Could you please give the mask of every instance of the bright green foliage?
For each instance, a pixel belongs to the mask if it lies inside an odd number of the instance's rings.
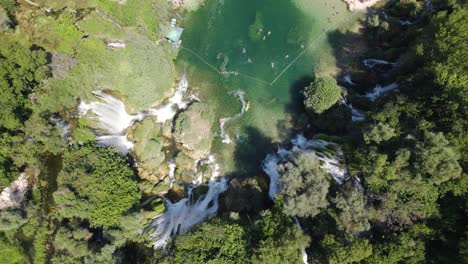
[[[388,125],[380,122],[376,125],[372,126],[370,130],[365,133],[364,132],[363,138],[364,136],[364,141],[368,144],[372,142],[374,142],[377,144],[387,141],[396,135],[394,129]]]
[[[28,261],[27,257],[23,252],[20,246],[15,244],[10,243],[6,241],[4,241],[4,239],[0,237],[0,263],[23,264],[28,263]]]
[[[316,79],[310,86],[306,87],[303,93],[304,97],[304,103],[306,110],[312,113],[320,114],[335,104],[339,100],[341,92],[340,88],[337,84],[335,79],[330,77],[325,77]]]
[[[14,0],[0,0],[0,7],[4,9],[6,11],[11,14],[12,13],[16,11],[16,1]]]
[[[0,211],[0,232],[5,231],[12,230],[16,229],[27,221],[27,219],[23,218],[18,211]]]
[[[13,158],[19,158],[16,148],[20,147],[24,140],[22,134],[24,131],[24,123],[30,116],[32,110],[28,95],[31,94],[48,72],[46,57],[46,53],[40,49],[32,50],[28,47],[23,46],[18,43],[10,41],[2,37],[0,41],[0,117],[0,186],[7,186],[17,174]],[[24,164],[17,164],[20,166]]]
[[[390,241],[377,246],[374,249],[374,254],[370,258],[366,260],[366,263],[379,264],[414,263],[423,263],[424,261],[425,251],[424,242],[420,239],[414,237],[410,234],[406,233],[395,235]]]
[[[98,226],[109,227],[117,224],[122,214],[138,201],[140,195],[138,191],[135,176],[123,157],[114,149],[105,147],[98,147],[92,144],[81,146],[73,146],[64,154],[63,161],[63,169],[59,174],[57,180],[59,188],[54,194],[54,199],[56,203],[57,216],[61,218],[71,218],[75,217],[89,220],[91,226],[98,227]]]
[[[88,248],[88,244],[87,240],[91,238],[91,233],[85,229],[79,229],[73,232],[71,230],[64,228],[60,228],[55,235],[54,248],[56,252],[65,251],[67,255],[70,255],[77,259],[81,258],[91,253]]]
[[[335,236],[327,234],[321,242],[320,240],[320,246],[324,249],[326,259],[327,259],[326,263],[335,264],[358,263],[364,260],[372,255],[372,246],[367,239],[359,239],[345,245],[336,239]]]
[[[445,138],[442,133],[427,133],[425,136],[424,142],[420,142],[416,147],[417,161],[416,168],[428,177],[430,181],[437,185],[452,179],[460,177],[462,169],[457,162],[458,158],[455,152],[449,147],[449,143]]]
[[[273,263],[302,263],[302,249],[307,248],[310,242],[310,238],[301,231],[289,216],[283,212],[283,203],[278,197],[273,208],[267,211],[261,213],[262,218],[256,222],[254,226],[254,244],[255,248],[252,257],[252,263],[262,263],[266,264]]]
[[[191,263],[196,264],[213,263],[221,263],[225,264],[232,263],[244,263],[248,262],[248,246],[247,235],[241,226],[235,223],[231,223],[223,221],[217,218],[214,218],[204,223],[194,231],[175,238],[174,243],[175,248],[174,257],[174,263]]]
[[[309,216],[316,216],[320,211],[320,209],[326,207],[328,203],[326,198],[330,184],[326,174],[321,170],[318,158],[312,153],[298,153],[289,161],[278,168],[282,176],[280,180],[282,187],[280,194],[284,197],[284,206],[287,213],[293,216],[298,216],[302,217]]]
[[[338,211],[336,219],[338,224],[340,228],[353,235],[356,235],[361,232],[369,229],[370,225],[367,218],[367,212],[365,207],[366,203],[363,191],[361,187],[356,185],[352,182],[346,182],[344,187],[337,195],[333,200]]]
[[[300,263],[302,256],[301,250],[309,245],[310,238],[307,236],[300,230],[296,227],[287,228],[280,238],[269,238],[260,242],[259,248],[255,250],[255,252],[252,257],[252,263],[257,264],[271,264],[294,263]]]

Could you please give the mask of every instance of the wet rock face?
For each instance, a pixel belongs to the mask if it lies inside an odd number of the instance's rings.
[[[179,115],[175,123],[174,137],[176,141],[182,145],[185,149],[190,150],[187,154],[193,159],[196,160],[204,158],[209,155],[211,148],[212,140],[214,136],[212,131],[212,127],[214,123],[214,113],[208,106],[200,103],[196,103],[192,105],[184,112]]]

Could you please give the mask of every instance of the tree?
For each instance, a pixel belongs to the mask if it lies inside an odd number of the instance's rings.
[[[303,93],[304,99],[304,103],[306,110],[312,113],[320,114],[327,110],[339,100],[341,92],[340,88],[337,84],[335,79],[330,77],[326,77],[315,79],[310,86],[306,87]]]
[[[365,132],[363,136],[364,140],[367,144],[371,144],[369,143],[374,142],[377,144],[387,141],[396,135],[395,133],[395,129],[386,124],[382,123],[379,122],[377,125],[373,125],[369,131]]]
[[[320,212],[320,209],[326,207],[328,203],[326,198],[330,184],[326,174],[322,170],[320,167],[320,162],[314,153],[296,153],[292,159],[284,164],[279,166],[279,171],[282,176],[280,180],[282,187],[280,193],[284,199],[284,206],[287,213],[293,216],[308,217],[308,216],[312,217],[316,215]]]
[[[338,211],[336,218],[339,227],[352,235],[356,235],[363,231],[369,230],[370,226],[368,220],[368,214],[365,207],[366,203],[362,187],[357,185],[353,182],[348,181],[333,200],[334,203]]]
[[[372,246],[367,239],[357,239],[351,243],[347,243],[347,245],[345,245],[339,241],[337,239],[334,235],[327,234],[320,242],[320,246],[325,253],[326,263],[335,264],[359,263],[367,258],[372,255]]]
[[[9,29],[11,25],[11,21],[9,17],[8,16],[7,12],[0,6],[0,33],[1,33]]]
[[[252,232],[253,234],[253,244],[254,250],[252,257],[252,263],[276,264],[287,263],[302,263],[302,250],[306,248],[310,243],[310,238],[305,234],[300,229],[289,216],[284,213],[283,203],[280,198],[277,198],[274,207],[269,210],[261,212],[261,218],[256,221]]]
[[[56,203],[56,209],[59,217],[64,218],[75,218],[88,219],[92,227],[108,227],[116,225],[124,212],[125,212],[138,201],[140,197],[135,176],[123,156],[118,153],[116,149],[105,147],[99,147],[93,144],[88,144],[83,146],[73,146],[63,155],[63,169],[57,177],[58,189],[53,195]]]
[[[175,238],[173,244],[175,249],[173,259],[173,263],[191,263],[195,264],[214,263],[221,263],[225,264],[232,263],[248,263],[248,239],[247,235],[241,226],[236,223],[224,221],[218,218],[211,218],[210,220],[202,224],[194,231]]]
[[[18,149],[22,147],[25,141],[24,133],[24,124],[31,114],[31,103],[28,97],[37,87],[42,80],[47,76],[48,72],[46,54],[43,50],[27,47],[2,37],[0,41],[0,117],[0,186],[8,185],[18,174],[17,168],[25,164],[15,164],[15,160],[23,155]]]
[[[417,162],[415,167],[421,172],[428,177],[430,181],[437,185],[438,185],[449,180],[457,178],[461,176],[462,170],[458,162],[458,157],[454,151],[449,147],[449,143],[445,138],[442,133],[426,133],[424,141],[417,144],[416,149]]]

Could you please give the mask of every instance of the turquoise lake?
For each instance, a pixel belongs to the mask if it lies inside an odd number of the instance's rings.
[[[343,2],[335,0],[326,2],[314,0],[207,0],[206,4],[194,12],[187,14],[180,24],[185,28],[177,62],[179,69],[187,73],[190,85],[199,95],[203,102],[214,108],[219,118],[234,116],[242,108],[239,99],[233,95],[233,91],[243,91],[250,108],[241,116],[228,122],[225,126],[226,132],[233,140],[232,144],[223,144],[220,137],[215,140],[213,152],[217,155],[226,171],[239,171],[239,159],[256,161],[264,157],[264,153],[276,143],[283,141],[291,130],[291,115],[299,108],[299,90],[310,82],[318,65],[329,60],[332,52],[327,39],[327,32],[345,24],[351,16]],[[215,122],[213,129],[219,131],[219,124]]]

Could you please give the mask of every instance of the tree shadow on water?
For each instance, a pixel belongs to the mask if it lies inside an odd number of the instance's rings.
[[[256,128],[252,127],[247,127],[244,132],[242,136],[237,143],[234,155],[236,167],[234,174],[243,177],[249,177],[258,175],[262,173],[261,165],[263,160],[267,154],[273,151],[272,139],[266,136]]]

